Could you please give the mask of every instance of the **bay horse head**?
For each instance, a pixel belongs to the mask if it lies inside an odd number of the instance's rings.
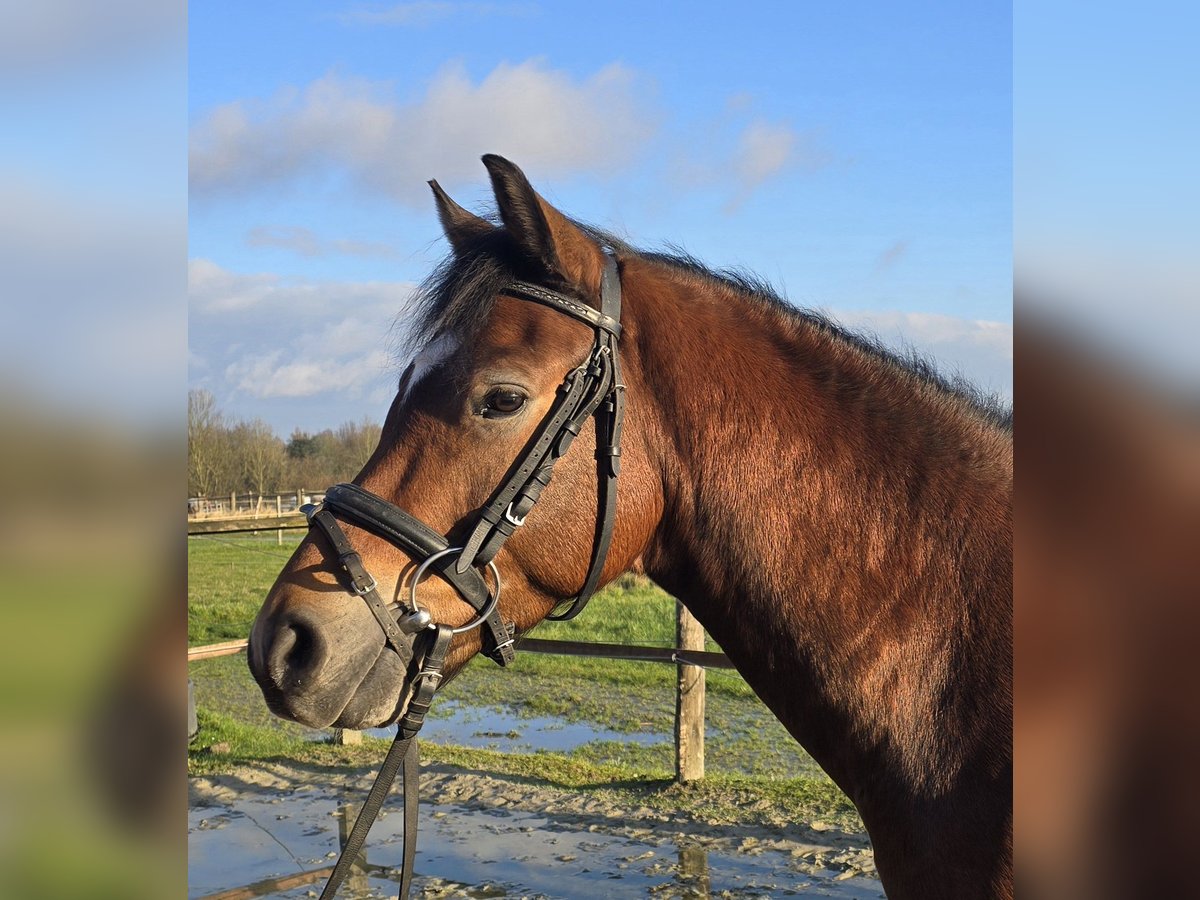
[[[620,262],[600,242],[541,198],[516,166],[501,157],[485,156],[503,226],[494,225],[461,208],[431,181],[441,223],[454,253],[426,285],[415,331],[423,346],[402,376],[377,449],[352,484],[334,487],[310,520],[314,526],[278,577],[255,622],[250,641],[249,664],[273,712],[313,727],[365,728],[395,722],[407,705],[418,658],[441,624],[447,626],[443,678],[451,676],[481,649],[503,666],[512,658],[512,639],[574,597],[571,616],[597,587],[629,568],[648,538],[661,503],[636,428],[622,429],[625,383],[619,360]],[[620,515],[614,514],[617,467],[621,470]]]

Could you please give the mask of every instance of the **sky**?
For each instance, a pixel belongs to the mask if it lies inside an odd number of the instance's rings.
[[[396,383],[405,306],[414,286],[447,251],[425,181],[435,177],[462,205],[484,212],[492,201],[480,155],[499,152],[521,166],[540,193],[567,213],[649,248],[680,246],[714,267],[744,267],[767,279],[790,303],[821,309],[892,344],[914,346],[988,390],[1012,396],[1012,16],[1006,4],[856,4],[421,2],[400,3],[207,3],[189,11],[188,383],[213,392],[220,407],[235,418],[264,418],[281,436],[384,415]]]

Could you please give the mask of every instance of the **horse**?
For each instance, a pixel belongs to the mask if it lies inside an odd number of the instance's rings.
[[[685,603],[765,704],[857,807],[870,836],[881,881],[890,898],[1003,898],[1012,897],[1012,410],[911,355],[901,355],[781,300],[766,285],[743,273],[712,271],[686,254],[642,251],[563,214],[539,195],[516,164],[490,154],[483,158],[496,198],[498,222],[467,212],[431,180],[437,213],[452,253],[424,283],[410,328],[420,349],[404,372],[375,450],[353,484],[443,534],[447,554],[474,542],[479,509],[532,445],[568,373],[596,359],[612,278],[620,279],[620,370],[607,383],[625,402],[615,514],[602,536],[605,453],[613,457],[612,434],[598,412],[560,459],[534,510],[509,518],[507,539],[487,565],[437,566],[420,586],[421,626],[442,623],[445,678],[482,650],[505,663],[487,629],[465,630],[488,613],[464,602],[463,577],[504,578],[503,596],[493,602],[509,638],[521,636],[590,586],[604,585],[635,565]],[[367,728],[397,722],[415,702],[412,633],[398,633],[358,596],[364,586],[396,599],[415,588],[433,560],[350,517],[338,547],[315,529],[300,544],[266,597],[250,637],[249,664],[273,712],[313,727]],[[347,552],[374,580],[345,586]],[[564,302],[525,302],[535,288]]]

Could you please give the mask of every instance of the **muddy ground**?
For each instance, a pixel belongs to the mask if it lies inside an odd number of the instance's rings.
[[[567,791],[528,779],[432,765],[422,772],[421,839],[418,845],[414,897],[520,897],[553,898],[656,897],[667,898],[809,896],[874,899],[882,896],[866,834],[819,822],[795,824],[780,820],[768,809],[755,809],[743,825],[708,821],[703,813],[664,813],[600,791]],[[238,765],[226,774],[189,778],[189,897],[317,897],[325,876],[316,874],[333,864],[340,833],[346,833],[375,773],[369,769],[333,769],[310,764],[270,762]],[[393,867],[400,863],[400,799],[394,796],[369,837],[365,853],[366,862],[339,896],[361,898],[394,896]],[[230,890],[277,878],[291,879],[287,888],[269,882],[234,894]]]

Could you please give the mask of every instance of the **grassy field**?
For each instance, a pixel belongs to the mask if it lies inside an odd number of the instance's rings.
[[[563,763],[663,778],[673,770],[674,665],[518,653],[517,663],[505,670],[480,657],[442,691],[430,717],[435,719],[448,701],[488,709],[502,709],[522,717],[548,716],[621,733],[659,735],[662,739],[649,742],[595,740],[562,755]],[[195,645],[245,637],[270,585],[302,535],[285,531],[281,547],[274,532],[261,536],[211,536],[189,538],[189,643]],[[772,780],[802,778],[825,782],[825,777],[735,672],[710,670],[707,675],[707,769],[714,775]],[[289,755],[340,752],[351,748],[321,749],[309,731],[269,715],[240,655],[190,664],[206,732],[225,734],[217,743],[229,743],[231,756],[257,757],[267,752]],[[583,615],[571,622],[542,624],[535,632],[537,637],[663,646],[674,643],[674,600],[644,578],[627,576],[597,596]],[[220,763],[209,755],[193,754],[193,764],[204,769]],[[203,734],[196,746],[207,746]]]

